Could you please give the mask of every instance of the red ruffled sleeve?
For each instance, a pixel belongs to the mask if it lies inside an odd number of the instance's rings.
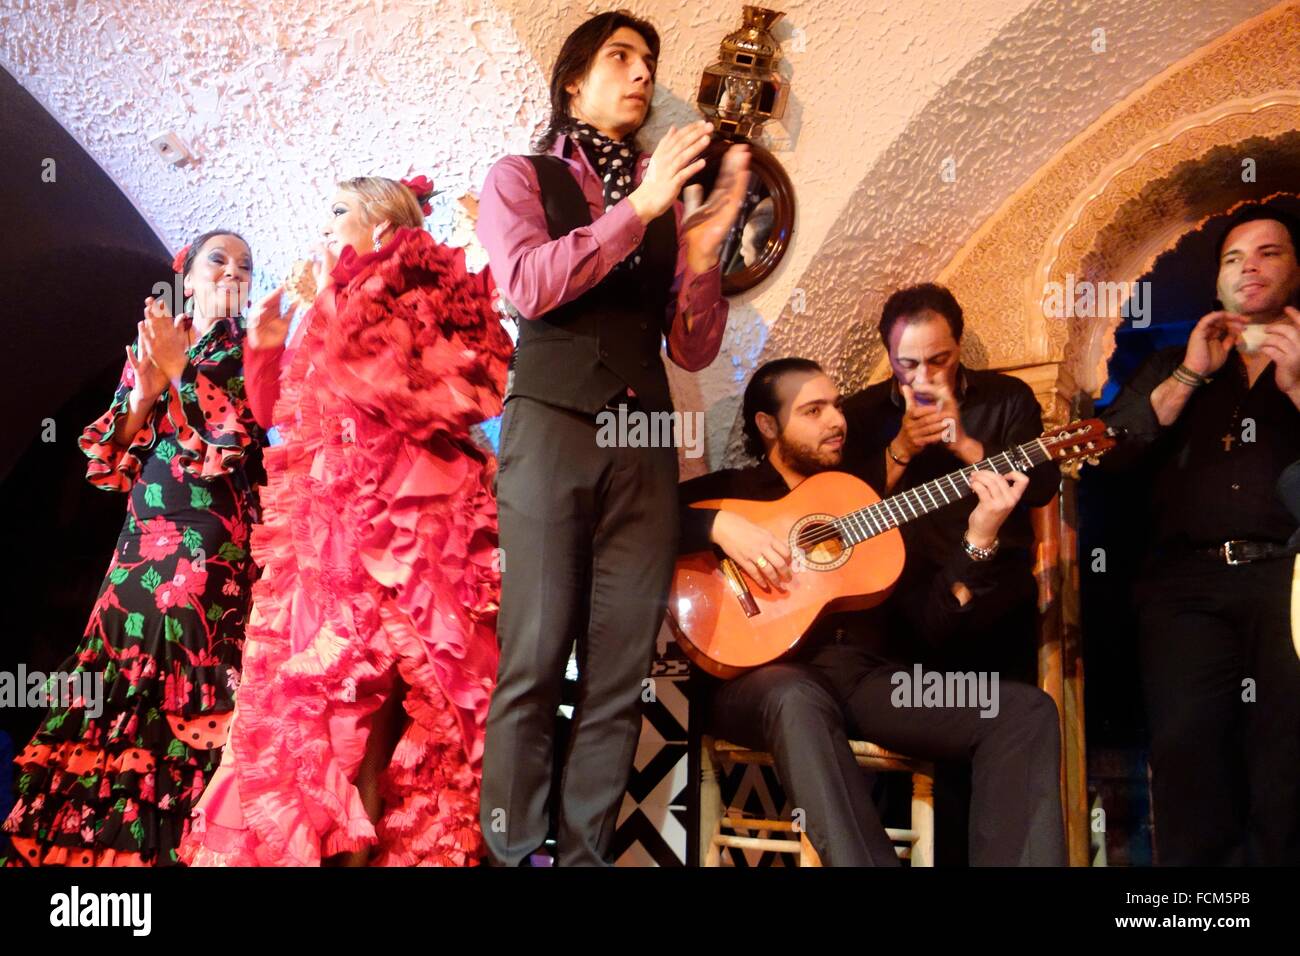
[[[110,491],[128,492],[141,471],[144,458],[157,441],[156,414],[151,414],[134,436],[129,446],[124,447],[114,440],[114,435],[129,412],[129,395],[135,384],[134,372],[128,362],[124,362],[124,368],[110,408],[98,419],[86,427],[79,439],[79,446],[90,460],[87,469],[87,480],[94,486]]]
[[[511,342],[492,307],[490,278],[466,271],[463,250],[443,246],[422,230],[401,229],[389,248],[359,258],[346,250],[334,277],[340,285],[327,335],[325,359],[331,379],[350,400],[420,441],[438,432],[464,434],[471,426],[501,413]]]
[[[258,425],[266,430],[274,426],[273,413],[275,404],[280,392],[280,374],[287,362],[285,346],[281,345],[274,348],[263,349],[245,348],[245,387],[249,406]]]
[[[164,438],[179,445],[180,466],[195,477],[212,478],[241,468],[249,452],[263,443],[263,434],[246,400],[242,373],[219,380],[212,377],[242,355],[242,337],[233,331],[229,320],[224,320],[202,338],[191,351],[191,359],[182,376],[180,388],[168,386],[126,448],[114,441],[114,435],[129,412],[129,395],[135,383],[134,372],[126,362],[110,409],[83,431],[78,444],[90,460],[86,478],[92,485],[114,491],[128,492],[141,471],[145,459]]]

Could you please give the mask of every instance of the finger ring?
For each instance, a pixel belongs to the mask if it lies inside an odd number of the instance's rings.
[[[760,556],[756,561],[756,565],[761,569],[765,568],[769,565],[766,559]]]

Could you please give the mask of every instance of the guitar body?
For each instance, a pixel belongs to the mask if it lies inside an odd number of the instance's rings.
[[[846,549],[835,535],[805,550],[801,562],[795,547],[799,535],[881,500],[865,482],[842,472],[823,472],[807,478],[785,497],[770,502],[723,498],[692,505],[735,512],[787,542],[791,548],[793,576],[785,592],[767,590],[736,568],[737,578],[745,584],[758,613],[747,613],[714,551],[684,556],[677,563],[668,605],[669,622],[685,653],[702,669],[721,678],[731,678],[792,652],[817,619],[826,613],[874,607],[886,598],[902,572],[905,554],[901,533],[895,528]]]
[[[823,472],[807,478],[785,497],[773,502],[725,499],[697,503],[692,506],[735,512],[789,543],[794,574],[785,591],[764,590],[728,559],[718,559],[714,551],[679,558],[669,598],[668,620],[687,656],[705,671],[729,679],[788,654],[824,613],[870,608],[886,598],[902,572],[905,557],[900,525],[975,493],[969,477],[976,470],[1004,475],[1014,470],[1025,472],[1045,462],[1095,461],[1118,442],[1123,432],[1092,418],[1047,431],[1040,437],[898,494],[883,502],[867,484],[843,472]]]

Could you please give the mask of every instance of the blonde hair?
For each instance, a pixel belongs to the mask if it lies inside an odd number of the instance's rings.
[[[423,228],[424,218],[420,205],[411,189],[399,182],[383,177],[356,177],[337,182],[337,188],[352,193],[361,198],[365,220],[368,225],[386,219],[395,227]]]

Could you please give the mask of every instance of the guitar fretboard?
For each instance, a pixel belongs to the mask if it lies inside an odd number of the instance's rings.
[[[1026,471],[1053,458],[1041,437],[1021,445],[836,519],[832,522],[844,544],[850,547],[973,494],[969,476],[978,469],[1004,474],[1015,470]]]

